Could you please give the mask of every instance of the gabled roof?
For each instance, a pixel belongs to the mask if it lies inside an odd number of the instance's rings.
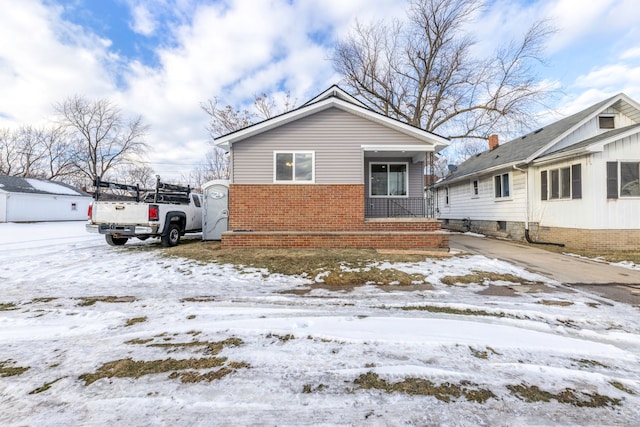
[[[413,137],[422,142],[432,145],[434,150],[439,151],[449,145],[449,140],[443,137],[376,112],[367,107],[361,102],[338,87],[334,85],[298,108],[244,128],[219,137],[215,139],[215,144],[222,148],[229,149],[232,145],[245,139],[330,108],[337,108]]]
[[[451,182],[481,173],[516,165],[525,165],[540,157],[549,155],[555,152],[553,147],[564,138],[608,108],[614,107],[635,121],[640,122],[640,105],[625,95],[621,93],[591,106],[579,112],[515,139],[500,145],[493,150],[487,150],[472,157],[460,164],[454,172],[444,178],[441,182]],[[603,138],[620,129],[616,129],[597,136],[596,138]],[[561,150],[572,150],[578,144],[574,144]],[[580,145],[586,141],[580,141]]]
[[[50,180],[35,178],[28,178],[0,175],[0,192],[13,193],[46,194],[57,195],[90,197],[90,195],[74,187],[64,183],[51,181]]]

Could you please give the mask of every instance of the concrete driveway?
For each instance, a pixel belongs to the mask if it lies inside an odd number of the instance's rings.
[[[593,292],[610,299],[633,304],[640,304],[640,271],[628,269],[598,262],[546,251],[542,245],[530,245],[484,237],[478,237],[466,234],[450,234],[450,246],[452,250],[459,250],[492,258],[508,261],[534,272],[555,280],[573,288]]]

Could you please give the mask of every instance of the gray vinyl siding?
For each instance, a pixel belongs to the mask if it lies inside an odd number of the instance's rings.
[[[409,178],[408,197],[424,197],[424,183],[423,162],[413,163],[412,158],[375,157],[377,158],[366,158],[365,161],[364,176],[366,177],[365,182],[365,197],[369,197],[370,169],[370,163],[372,162],[376,163],[380,162],[399,163],[408,163],[408,168]]]
[[[411,137],[337,108],[331,108],[241,141],[232,145],[233,161],[232,182],[239,184],[273,184],[274,151],[315,151],[315,184],[363,184],[365,180],[364,154],[361,145],[413,145],[422,143]],[[418,167],[409,160],[411,168]]]

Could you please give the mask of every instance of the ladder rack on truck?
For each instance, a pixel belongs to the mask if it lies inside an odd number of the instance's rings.
[[[94,192],[94,199],[99,201],[102,196],[112,200],[129,200],[138,202],[184,204],[188,204],[191,191],[191,187],[165,183],[160,181],[160,176],[156,176],[156,184],[155,189],[142,189],[138,184],[133,185],[104,181],[97,179],[94,180],[95,193]],[[102,188],[112,190],[108,194],[100,190]],[[117,194],[115,190],[119,190],[121,194]]]

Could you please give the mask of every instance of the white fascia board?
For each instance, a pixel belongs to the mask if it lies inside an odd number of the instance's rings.
[[[302,105],[308,105],[319,101],[325,98],[332,96],[336,96],[346,101],[357,105],[363,108],[368,108],[365,104],[343,90],[337,85],[333,85],[328,89],[323,92]]]
[[[380,151],[387,152],[385,151],[398,152],[429,152],[434,151],[434,147],[432,143],[432,145],[360,145],[364,152],[371,151]]]
[[[623,94],[619,94],[613,98],[610,102],[604,105],[598,110],[591,114],[581,121],[547,144],[542,148],[534,153],[524,160],[524,163],[530,163],[539,156],[578,128],[594,118],[610,107],[615,103],[621,99],[624,99],[626,102],[631,100]],[[634,106],[638,104],[633,103]]]

